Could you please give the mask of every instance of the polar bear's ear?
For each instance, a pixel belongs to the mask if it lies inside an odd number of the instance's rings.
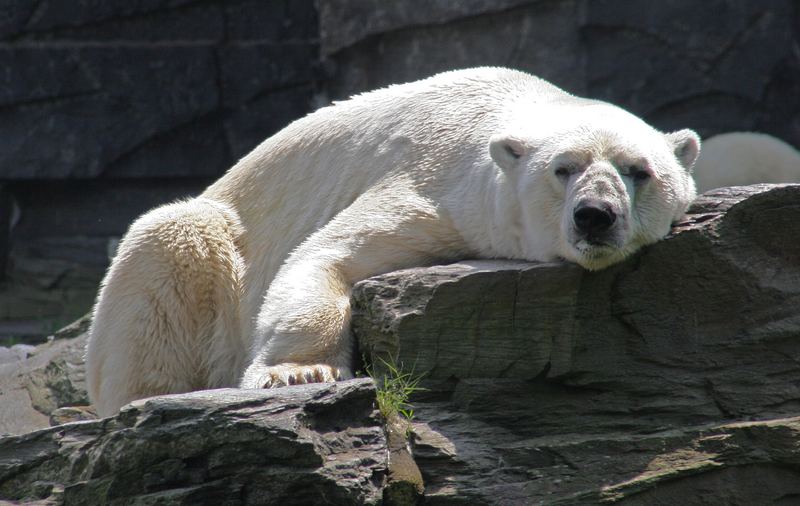
[[[673,147],[674,154],[683,167],[690,172],[700,152],[700,138],[697,133],[689,129],[684,129],[678,131],[666,134],[667,139]]]
[[[490,154],[495,163],[504,170],[512,170],[518,165],[518,161],[522,156],[526,154],[529,148],[521,139],[508,134],[496,134],[490,139],[489,148]]]

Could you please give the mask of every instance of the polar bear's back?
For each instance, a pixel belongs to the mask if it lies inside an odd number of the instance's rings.
[[[317,132],[312,141],[316,147],[327,141],[333,146],[341,146],[345,138],[350,149],[341,153],[358,161],[363,159],[357,151],[357,147],[374,157],[376,145],[380,154],[386,151],[386,142],[393,143],[392,148],[397,148],[399,139],[410,141],[409,148],[415,147],[413,143],[425,143],[426,147],[436,145],[438,156],[446,156],[444,148],[449,147],[459,152],[472,140],[486,139],[520,102],[531,104],[572,98],[569,94],[544,80],[516,70],[491,67],[481,67],[441,73],[420,81],[394,85],[356,95],[346,100],[337,102],[293,123],[272,139],[276,144],[285,136],[297,139],[304,138],[307,131]],[[411,154],[410,151],[397,150],[406,159]],[[459,145],[450,144],[451,140]]]
[[[361,94],[318,110],[294,122],[255,148],[206,191],[203,196],[221,201],[238,211],[245,227],[256,226],[268,227],[295,242],[328,221],[357,197],[392,170],[423,171],[435,160],[419,160],[419,153],[437,157],[434,163],[458,163],[452,156],[471,161],[488,157],[488,139],[517,100],[532,102],[563,100],[571,96],[550,83],[526,73],[502,68],[482,67],[442,73],[420,81],[392,86]]]
[[[359,152],[375,154],[375,148],[388,139],[393,140],[402,137],[412,140],[428,140],[430,136],[447,134],[449,129],[457,130],[460,136],[475,132],[482,134],[493,130],[496,122],[521,99],[529,103],[569,99],[582,100],[537,77],[515,70],[491,67],[482,67],[441,73],[420,81],[394,85],[356,95],[346,100],[336,102],[292,123],[276,134],[266,140],[231,169],[230,174],[245,172],[262,176],[267,172],[279,178],[284,177],[279,162],[285,156],[305,156],[312,152],[324,152],[328,165],[305,165],[313,172],[330,172],[332,162],[361,160]],[[359,170],[356,166],[345,170]]]
[[[348,104],[355,106],[382,102],[389,108],[403,108],[403,99],[410,99],[416,104],[424,105],[427,100],[438,106],[445,106],[452,104],[468,105],[463,100],[473,100],[479,103],[499,99],[504,100],[508,94],[521,93],[530,98],[540,97],[569,96],[566,92],[545,80],[524,72],[500,67],[478,67],[459,70],[446,71],[418,81],[392,85],[355,95],[346,100],[333,103],[336,107]]]
[[[757,183],[800,183],[800,152],[785,142],[767,134],[751,132],[732,132],[714,136],[705,141],[699,158],[694,169],[694,177],[700,192],[714,188],[728,186],[747,185]]]
[[[428,189],[447,185],[447,181],[430,181],[444,176],[434,166],[446,165],[466,168],[481,160],[489,161],[488,140],[516,101],[539,102],[563,100],[571,96],[550,83],[523,72],[499,68],[484,67],[442,73],[421,81],[391,86],[362,94],[320,109],[294,122],[255,148],[206,191],[203,196],[223,203],[237,212],[249,240],[241,245],[248,265],[249,304],[255,305],[289,253],[306,238],[391,172],[424,179]]]

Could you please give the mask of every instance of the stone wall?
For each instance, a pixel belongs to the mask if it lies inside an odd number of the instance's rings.
[[[326,89],[336,97],[445,70],[480,65],[510,66],[537,74],[574,93],[620,104],[662,129],[693,128],[704,136],[731,130],[762,130],[800,147],[800,55],[800,10],[792,0],[712,0],[705,2],[674,0],[644,3],[634,0],[473,0],[462,2],[419,0],[391,3],[380,0],[320,0],[320,50],[331,61]]]
[[[89,309],[108,260],[109,249],[134,218],[151,207],[198,192],[262,140],[310,109],[318,50],[316,11],[312,0],[219,0],[202,2],[150,0],[6,2],[0,10],[0,144],[0,274],[6,273],[0,289],[0,337],[11,341],[46,335]]]
[[[642,4],[633,0],[411,0],[392,2],[381,0],[172,0],[41,2],[15,0],[0,8],[0,139],[0,276],[0,338],[41,337],[88,310],[107,262],[109,247],[137,215],[156,205],[196,193],[269,134],[331,99],[394,82],[413,80],[442,70],[479,65],[504,65],[537,73],[572,92],[608,100],[626,107],[661,128],[693,127],[705,136],[729,130],[757,130],[770,133],[800,147],[800,10],[792,0],[714,0],[702,3],[680,0]]]

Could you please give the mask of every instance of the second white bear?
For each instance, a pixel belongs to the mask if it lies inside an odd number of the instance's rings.
[[[704,142],[702,155],[698,158],[694,171],[694,177],[699,191],[703,192],[713,188],[761,183],[800,183],[800,152],[786,142],[766,134],[753,132],[730,132],[711,137]]]
[[[107,416],[134,398],[221,386],[257,388],[352,377],[353,342],[350,333],[350,291],[354,281],[400,268],[468,257],[499,257],[545,261],[564,259],[599,270],[662,238],[696,195],[690,171],[700,148],[697,134],[688,130],[663,135],[636,117],[610,104],[575,97],[534,76],[508,69],[482,68],[443,73],[422,81],[380,89],[322,109],[293,123],[260,145],[197,198],[157,208],[135,222],[123,240],[98,297],[87,350],[89,392],[100,413]]]

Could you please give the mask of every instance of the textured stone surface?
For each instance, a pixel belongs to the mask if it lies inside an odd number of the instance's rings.
[[[25,272],[15,271],[7,282],[0,286],[0,345],[10,346],[17,343],[40,344],[56,329],[70,320],[90,310],[95,299],[98,285],[103,275],[103,268],[89,268],[62,261],[53,260],[33,262],[26,261]],[[29,269],[36,269],[32,273]]]
[[[114,418],[73,423],[22,435],[0,439],[0,498],[18,501],[44,500],[51,504],[298,504],[328,504],[347,505],[378,504],[386,471],[387,448],[383,429],[373,409],[375,391],[370,379],[358,379],[334,384],[318,384],[270,390],[243,390],[225,389],[147,399],[129,404]]]
[[[12,363],[27,359],[35,350],[35,346],[24,344],[17,344],[10,347],[0,347],[0,364],[8,363]]]
[[[20,342],[40,343],[55,330],[89,311],[95,299],[98,285],[108,264],[109,243],[114,238],[119,238],[138,215],[159,204],[200,192],[210,180],[193,178],[182,180],[120,180],[19,183],[14,184],[14,200],[19,217],[13,229],[14,240],[9,255],[7,276],[0,284],[0,344]]]
[[[424,493],[424,482],[419,468],[414,460],[409,442],[409,437],[413,429],[409,421],[395,412],[384,421],[387,440],[388,452],[387,470],[388,478],[383,491],[384,504],[388,506],[411,506],[417,504],[422,500]]]
[[[800,462],[797,446],[800,441],[800,419],[792,418],[730,424],[673,427],[666,430],[648,432],[636,431],[571,433],[565,430],[561,435],[522,437],[520,428],[502,427],[471,410],[447,410],[439,407],[428,421],[415,423],[414,455],[426,482],[426,504],[440,505],[543,504],[563,505],[608,504],[652,505],[657,504],[714,505],[794,504],[800,492]],[[532,423],[518,412],[507,421],[520,425]],[[580,414],[575,413],[562,420],[565,428]],[[509,413],[496,405],[496,412]],[[530,413],[535,410],[531,399]]]
[[[530,0],[464,0],[457,2],[446,0],[410,0],[402,2],[386,2],[379,0],[356,1],[348,0],[319,0],[320,20],[320,48],[323,55],[328,55],[362,40],[370,36],[417,25],[441,24],[451,20],[505,10],[513,6],[530,3]]]
[[[20,434],[48,427],[50,414],[58,407],[89,404],[86,391],[83,359],[86,337],[82,334],[77,337],[58,339],[38,346],[23,360],[4,363],[0,363],[0,434]]]
[[[307,44],[253,46],[233,45],[218,48],[211,44],[176,44],[172,46],[111,47],[81,46],[0,49],[0,63],[5,68],[51,69],[52,76],[32,74],[30,78],[59,83],[59,88],[42,90],[18,76],[8,83],[7,89],[20,92],[0,99],[3,109],[0,113],[5,148],[0,157],[3,178],[14,179],[133,177],[218,176],[244,152],[234,152],[226,142],[225,132],[228,110],[246,106],[250,96],[276,88],[307,84],[311,79],[308,66],[294,73],[285,71],[291,61],[308,61],[314,57],[314,47]],[[250,149],[268,135],[308,110],[304,107],[283,118],[275,114],[255,137],[249,132],[241,132]],[[310,101],[308,88],[299,87],[297,93]],[[242,71],[251,64],[262,72]],[[87,114],[95,118],[90,122],[84,121]],[[268,57],[271,64],[257,63]],[[281,77],[272,69],[282,69]],[[30,95],[36,89],[42,96]],[[261,55],[252,63],[253,54]]]
[[[2,183],[0,186],[0,282],[2,282],[6,276],[8,256],[11,246],[11,236],[13,208],[14,205],[11,194]]]
[[[426,481],[426,504],[597,504],[601,503],[714,505],[793,504],[800,493],[800,462],[796,448],[800,438],[798,419],[792,418],[734,424],[682,426],[654,432],[578,433],[522,438],[513,430],[503,430],[495,424],[483,424],[468,414],[458,412],[416,423],[414,455]],[[526,422],[515,418],[520,425]]]
[[[331,75],[325,82],[325,90],[332,98],[341,98],[351,94],[395,83],[413,81],[442,71],[482,65],[506,66],[530,72],[549,80],[575,93],[585,92],[586,82],[580,38],[576,23],[579,5],[575,0],[566,0],[555,2],[539,2],[514,9],[496,12],[495,2],[469,2],[482,5],[481,10],[489,12],[479,16],[465,16],[466,12],[456,7],[447,15],[458,16],[448,22],[439,24],[436,18],[428,20],[428,24],[414,24],[376,35],[339,51],[329,56]],[[420,19],[425,18],[428,8],[420,6],[423,2],[398,2]],[[367,13],[350,21],[355,24],[370,22]],[[361,2],[342,2],[355,5]],[[462,2],[452,2],[455,7]],[[325,11],[321,9],[321,20]]]
[[[369,357],[391,355],[406,368],[427,375],[430,390],[416,401],[416,460],[425,481],[427,500],[435,504],[526,504],[561,500],[566,504],[620,499],[635,504],[669,503],[676,497],[697,497],[695,504],[753,504],[745,489],[763,481],[760,492],[776,501],[800,495],[797,420],[779,421],[800,414],[800,352],[798,306],[800,302],[800,253],[795,238],[800,235],[800,186],[759,186],[715,190],[698,199],[687,217],[666,240],[649,247],[622,264],[593,274],[567,264],[534,264],[501,261],[473,262],[401,271],[366,280],[354,288],[354,326],[362,351]],[[736,421],[772,420],[755,425],[770,433],[762,440],[750,441],[748,429],[722,427]],[[708,455],[715,440],[725,448],[720,457]],[[653,469],[675,460],[675,469],[653,474]]]
[[[199,191],[269,135],[311,110],[318,58],[317,14],[313,0],[213,0],[200,2],[189,0],[77,0],[73,2],[13,0],[0,4],[0,116],[0,343],[39,342],[56,328],[90,310],[107,258],[108,242],[123,234],[133,219],[150,208]],[[17,224],[10,219],[15,204],[20,212]]]
[[[171,2],[159,0],[97,3],[88,0],[69,5],[52,1],[39,2],[33,7],[17,1],[3,7],[0,36],[6,39],[0,51],[0,65],[8,71],[0,75],[0,139],[0,179],[23,180],[35,179],[217,176],[269,134],[308,111],[317,52],[316,15],[311,0],[264,2],[247,1]],[[238,118],[254,99],[276,90],[292,107],[277,108],[262,120],[259,128],[241,128]]]
[[[582,27],[585,43],[588,92],[591,96],[620,103],[664,129],[673,129],[691,126],[705,136],[725,131],[742,130],[767,131],[800,147],[800,121],[793,112],[800,106],[800,61],[793,52],[800,37],[800,27],[794,20],[798,14],[796,1],[784,0],[726,2],[722,0],[703,2],[658,2],[643,10],[635,0],[586,1],[586,20]]]

